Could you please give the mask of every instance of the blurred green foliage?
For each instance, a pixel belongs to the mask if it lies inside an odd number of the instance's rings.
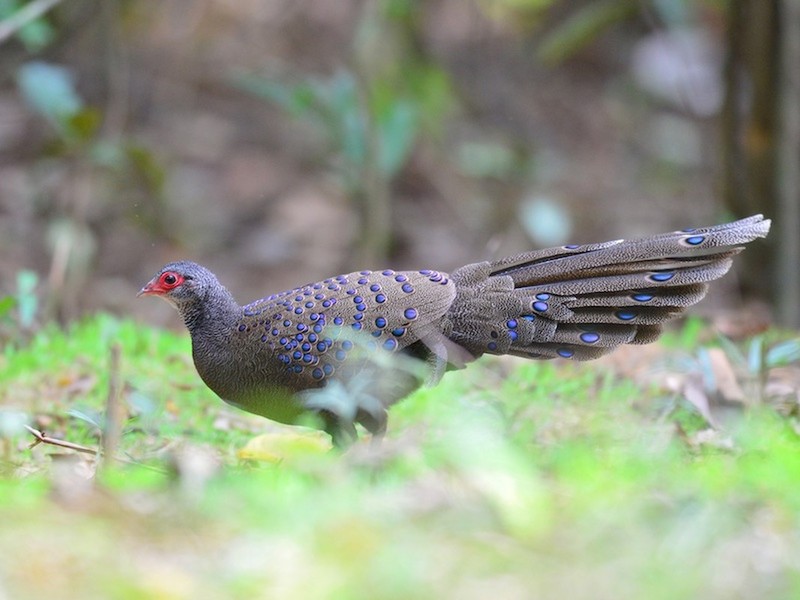
[[[34,331],[39,310],[39,299],[37,294],[38,276],[35,272],[23,270],[17,274],[16,291],[13,295],[0,296],[0,343],[12,339],[24,340]]]
[[[422,136],[435,137],[442,129],[442,122],[455,102],[449,78],[445,70],[422,51],[415,39],[419,32],[421,9],[415,0],[389,0],[365,6],[354,41],[349,65],[328,76],[288,77],[272,74],[240,74],[232,79],[235,85],[277,106],[294,117],[311,125],[325,140],[325,157],[341,176],[345,188],[362,221],[362,259],[376,260],[384,256],[391,245],[390,188],[392,182],[405,166],[416,144]]]
[[[16,33],[16,37],[24,46],[27,51],[33,53],[41,51],[49,45],[55,38],[56,34],[56,30],[45,17],[39,17],[27,21]],[[10,18],[29,2],[22,2],[18,0],[0,0],[0,20],[4,20]]]
[[[19,66],[16,79],[20,94],[30,109],[46,121],[52,134],[45,141],[38,161],[42,168],[32,170],[44,174],[58,173],[59,184],[49,196],[36,199],[44,207],[51,208],[49,221],[45,224],[51,255],[50,291],[44,309],[48,318],[69,316],[70,311],[64,309],[88,277],[94,264],[98,247],[97,232],[88,221],[92,218],[105,221],[111,215],[124,217],[153,233],[168,237],[169,231],[164,224],[164,187],[166,179],[165,167],[154,153],[134,139],[106,126],[104,111],[87,105],[78,93],[72,70],[62,65],[33,60]]]

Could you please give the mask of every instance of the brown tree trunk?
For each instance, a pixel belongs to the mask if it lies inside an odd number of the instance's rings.
[[[800,322],[800,218],[798,182],[798,144],[797,120],[800,110],[798,99],[798,76],[800,69],[800,0],[735,0],[730,3],[725,72],[726,96],[722,117],[723,134],[723,193],[726,204],[737,217],[761,212],[776,220],[769,243],[755,246],[742,256],[742,281],[746,291],[770,299],[777,308],[776,316],[781,324],[796,327]]]

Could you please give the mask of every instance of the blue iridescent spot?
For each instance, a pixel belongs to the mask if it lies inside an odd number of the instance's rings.
[[[388,350],[393,350],[397,347],[398,343],[395,339],[390,338],[386,340],[385,340],[383,344],[383,347]]]
[[[509,330],[508,333],[508,335],[510,339],[512,342],[517,340],[518,338],[518,333],[514,330]]]
[[[539,300],[546,301],[544,300],[549,300],[551,296],[549,293],[540,293],[536,295],[536,299]]]
[[[394,271],[390,270],[384,270],[381,275],[388,276],[394,275]]]
[[[342,342],[342,348],[346,351],[350,351],[353,347],[353,342],[349,340],[346,340]]]
[[[308,364],[312,363],[314,361],[314,357],[310,354],[304,354],[302,359],[303,361],[304,362]]]
[[[571,358],[574,354],[574,350],[567,348],[560,348],[556,351],[558,355],[564,358]]]
[[[294,365],[293,368],[294,373],[299,374],[303,372],[303,367],[300,365]]]
[[[278,357],[279,361],[285,364],[289,362],[290,362],[290,358],[287,355],[283,354],[279,354]]]
[[[324,294],[320,293],[319,293],[314,296],[314,298],[317,300],[322,300],[325,298]]]
[[[361,278],[356,282],[360,285],[364,285],[368,283],[368,279],[364,278]]]
[[[405,275],[401,274],[400,274],[395,277],[395,281],[402,283],[403,282],[407,281],[407,277]]]
[[[320,319],[320,315],[317,313],[311,313],[311,315],[309,315],[309,319],[313,322],[314,322]]]
[[[615,313],[615,315],[617,318],[624,321],[628,321],[634,319],[637,315],[635,311],[627,310],[620,310]]]
[[[321,283],[317,283],[313,285],[312,288],[316,290],[322,289],[322,287],[323,287]]]
[[[522,318],[530,322],[534,321],[536,317],[535,315],[522,315]]]
[[[636,293],[631,296],[632,299],[638,302],[647,302],[653,299],[654,295],[649,293]]]
[[[326,352],[328,348],[326,343],[323,341],[317,344],[317,350],[321,353],[322,353]]]
[[[359,296],[355,296],[352,301],[356,304],[360,304],[364,302],[364,301],[363,297]]]
[[[297,302],[299,302],[303,301],[303,297],[301,296],[296,296],[294,300]]]
[[[337,291],[341,288],[337,285],[335,284],[331,284],[327,286],[327,289],[333,291]]]
[[[302,307],[298,307],[294,309],[294,313],[298,315],[303,314],[304,310]]]
[[[386,300],[386,296],[382,294],[378,294],[375,298],[375,301],[380,304],[384,303]]]
[[[275,336],[279,335],[280,332],[279,331],[277,328],[273,328],[271,331],[271,333],[274,337]]]
[[[296,326],[296,328],[297,330],[302,332],[307,330],[307,326],[306,325],[302,323],[298,323]]]
[[[378,284],[372,284],[370,287],[370,291],[375,292],[377,292],[381,290],[381,286]]]
[[[322,306],[325,308],[329,308],[332,304],[331,300],[325,300],[322,302]]]
[[[406,331],[406,329],[401,327],[399,327],[392,330],[392,334],[396,337],[400,337],[404,335]]]
[[[592,344],[596,342],[600,339],[600,335],[596,333],[592,332],[584,332],[579,337],[583,342],[588,344]]]
[[[316,334],[314,333],[312,333],[308,335],[308,340],[312,343],[316,342],[318,338]]]
[[[306,308],[313,308],[314,306],[314,302],[308,301],[310,302],[306,302],[305,305]]]
[[[363,302],[356,305],[356,310],[360,312],[364,312],[366,310],[366,306]]]
[[[535,301],[532,305],[533,309],[539,312],[544,312],[548,310],[548,304],[545,302],[539,301]]]
[[[487,348],[491,351],[496,351],[497,349],[497,344],[494,342],[490,342],[487,344]]]
[[[292,353],[292,358],[296,360],[300,360],[302,357],[302,352],[298,350]]]
[[[312,377],[317,380],[323,379],[324,375],[323,370],[318,367],[317,367],[313,369],[312,373]]]
[[[292,324],[291,320],[286,319],[286,320],[283,321],[283,326],[286,327],[290,327]]]
[[[383,317],[379,317],[375,319],[375,324],[378,328],[382,328],[386,326],[386,319]]]
[[[302,342],[305,338],[304,339],[304,334],[300,333],[299,333],[295,335],[295,340]]]
[[[686,228],[679,231],[686,233],[691,233],[697,230],[696,228]]]
[[[702,243],[705,239],[705,236],[692,236],[684,239],[685,242],[690,245],[698,245]]]
[[[324,365],[323,366],[323,370],[326,376],[329,376],[333,374],[335,370],[333,366],[334,365],[326,364]]]
[[[403,292],[408,293],[412,293],[414,290],[413,286],[409,283],[404,283],[401,288]]]
[[[438,273],[437,273],[433,275],[428,279],[432,282],[437,282],[442,281],[442,275]]]
[[[511,319],[506,322],[506,326],[510,329],[514,329],[518,326],[518,322],[513,319]]]
[[[675,273],[673,272],[663,272],[659,273],[654,273],[648,278],[653,281],[660,282],[664,282],[668,281],[674,277]]]
[[[311,344],[307,342],[304,342],[301,346],[301,350],[305,352],[309,352],[311,349]]]
[[[404,311],[404,315],[406,319],[411,320],[413,320],[417,318],[417,311],[413,308],[409,308]]]
[[[360,275],[368,275],[372,272],[368,270],[364,270],[359,272]]]
[[[429,275],[433,272],[431,270],[427,269],[423,269],[418,272],[422,275]]]
[[[287,344],[288,343],[288,339],[285,337],[281,337],[279,341],[280,344],[283,345]]]
[[[313,326],[313,331],[317,333],[321,333],[323,328],[323,326],[319,324],[317,324]]]
[[[360,330],[362,329],[362,325],[360,322],[356,322],[352,324],[352,328],[355,330]]]
[[[382,331],[378,330],[379,331],[374,331],[370,334],[374,337],[381,337],[383,333]]]
[[[352,317],[357,321],[361,321],[364,317],[363,313],[357,313]]]
[[[345,292],[349,295],[354,295],[356,293],[355,289],[349,289]]]
[[[335,325],[342,325],[343,323],[343,318],[338,316],[334,318],[333,321]]]
[[[335,353],[335,358],[340,361],[341,361],[345,360],[346,356],[346,352],[343,350],[337,350]]]
[[[238,326],[238,330],[241,332],[245,331],[247,325],[241,324]]]
[[[576,244],[571,244],[563,246],[566,250],[567,249],[571,250],[579,248],[580,246]]]
[[[265,334],[261,336],[261,341],[265,343],[268,338],[269,337]]]

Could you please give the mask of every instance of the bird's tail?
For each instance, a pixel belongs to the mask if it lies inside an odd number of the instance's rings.
[[[757,215],[734,222],[712,227],[683,230],[635,240],[620,240],[597,244],[558,247],[529,252],[495,261],[467,265],[451,274],[457,286],[457,295],[446,317],[446,336],[475,356],[485,353],[517,355],[530,358],[553,358],[558,356],[580,360],[594,359],[621,344],[641,344],[653,341],[661,331],[663,324],[703,298],[710,282],[723,276],[744,245],[769,233],[770,221]]]

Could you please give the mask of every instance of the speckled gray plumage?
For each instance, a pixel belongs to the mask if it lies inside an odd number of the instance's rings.
[[[290,424],[310,409],[323,415],[327,428],[339,442],[354,436],[353,421],[378,434],[385,427],[385,409],[425,381],[436,382],[447,368],[459,367],[485,353],[508,354],[539,359],[560,357],[581,360],[596,358],[622,344],[648,343],[658,336],[663,324],[703,298],[710,282],[726,274],[741,245],[768,234],[770,222],[759,215],[720,226],[674,232],[636,240],[545,249],[495,261],[467,265],[450,274],[433,271],[361,271],[338,276],[270,296],[240,307],[209,270],[190,262],[171,263],[163,267],[149,285],[165,273],[174,272],[186,276],[186,282],[163,296],[178,308],[192,336],[194,362],[205,383],[229,404]],[[350,390],[354,381],[361,383],[361,393],[344,394],[346,401],[327,405],[324,396],[308,394],[333,382]],[[378,358],[409,355],[424,360],[425,370],[406,368],[406,364]]]

